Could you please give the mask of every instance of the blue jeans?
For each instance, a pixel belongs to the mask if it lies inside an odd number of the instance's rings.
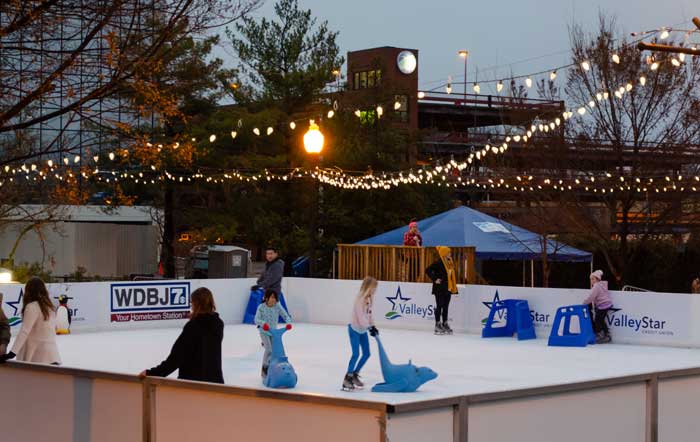
[[[348,330],[352,352],[348,367],[347,373],[350,374],[355,372],[359,372],[370,357],[370,351],[368,333],[358,333],[352,329],[351,325],[348,325]],[[358,362],[360,347],[362,351],[362,356]]]

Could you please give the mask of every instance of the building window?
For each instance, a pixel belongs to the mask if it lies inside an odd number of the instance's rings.
[[[358,89],[373,88],[381,85],[381,80],[382,74],[380,69],[366,71],[354,72],[353,77],[353,89],[356,90]]]
[[[396,113],[398,117],[401,122],[409,122],[409,114],[408,95],[394,95],[395,102],[399,103],[400,105],[398,109],[396,109]]]

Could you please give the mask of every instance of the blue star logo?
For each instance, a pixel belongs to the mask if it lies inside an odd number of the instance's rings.
[[[396,295],[393,297],[386,297],[386,298],[392,305],[392,311],[396,311],[396,302],[399,301],[405,302],[411,300],[411,298],[404,298],[401,292],[400,285],[397,290]]]
[[[388,320],[394,320],[402,317],[403,316],[396,311],[396,306],[397,302],[405,302],[411,300],[411,298],[406,298],[402,296],[401,290],[399,285],[395,297],[385,297],[392,305],[392,309],[384,315]]]
[[[493,305],[501,302],[500,297],[498,291],[496,291],[493,300],[489,302],[489,301],[482,302],[484,306],[491,310]],[[499,321],[504,319],[506,313],[506,309],[501,309],[496,313],[496,317],[494,319],[494,323],[499,323]],[[488,318],[482,319],[482,324],[485,324]]]
[[[18,325],[17,324],[21,323],[21,318],[19,314],[21,307],[23,295],[23,289],[20,289],[18,297],[16,301],[10,301],[4,302],[13,309],[13,313],[9,317],[10,326]]]

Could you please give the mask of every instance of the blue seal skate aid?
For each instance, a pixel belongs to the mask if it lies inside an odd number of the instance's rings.
[[[262,287],[255,290],[251,290],[248,303],[244,314],[243,323],[246,324],[254,324],[254,320],[256,312],[258,307],[262,302],[264,293]],[[281,304],[284,309],[289,313],[286,303],[285,299],[281,291],[278,295],[278,300]],[[278,322],[285,323],[284,319],[280,316]]]
[[[437,373],[427,367],[418,367],[412,364],[410,360],[408,364],[401,364],[395,365],[390,362],[381,342],[379,336],[375,336],[378,346],[381,366],[384,382],[373,386],[372,392],[386,392],[390,393],[399,392],[414,392],[423,384],[438,377]]]
[[[510,299],[497,301],[492,303],[488,318],[482,330],[482,338],[499,337],[511,337],[516,333],[519,340],[535,339],[536,336],[530,312],[528,300]],[[494,324],[498,322],[496,317],[505,318],[506,324],[500,327],[494,327]],[[505,315],[498,313],[505,312]]]
[[[548,343],[549,346],[584,347],[590,344],[595,344],[596,339],[593,330],[589,311],[587,305],[571,305],[557,308]],[[571,327],[571,320],[573,317],[577,318],[579,326],[579,332],[572,332]]]
[[[271,337],[272,347],[272,351],[267,376],[263,381],[264,386],[271,388],[293,388],[296,386],[298,379],[296,372],[286,356],[282,339],[282,335],[287,331],[291,329],[292,325],[288,325],[284,328],[263,330]]]

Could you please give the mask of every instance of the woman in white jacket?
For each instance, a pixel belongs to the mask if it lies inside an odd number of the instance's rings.
[[[12,350],[5,355],[0,357],[0,362],[17,357],[17,361],[59,365],[61,361],[55,339],[56,327],[56,319],[55,308],[49,297],[45,284],[41,279],[34,277],[27,282],[24,289],[21,328],[13,344]]]

